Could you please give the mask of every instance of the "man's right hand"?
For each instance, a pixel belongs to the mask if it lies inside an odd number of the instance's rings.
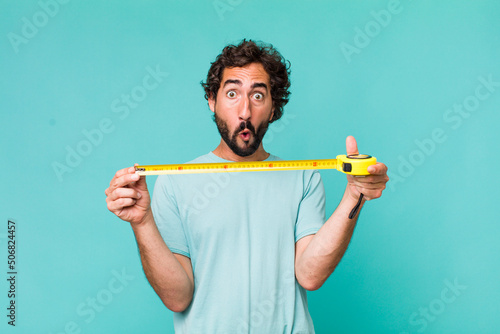
[[[139,176],[135,171],[135,167],[130,167],[118,171],[110,182],[110,186],[105,190],[107,206],[110,211],[123,220],[131,223],[132,225],[137,226],[145,222],[147,218],[152,216],[150,205],[150,196],[147,187],[145,176]]]

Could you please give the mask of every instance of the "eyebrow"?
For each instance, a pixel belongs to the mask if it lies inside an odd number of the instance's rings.
[[[240,80],[236,79],[229,79],[224,82],[223,87],[224,87],[228,84],[236,84],[240,86],[242,86],[242,82]],[[262,87],[266,89],[267,91],[268,87],[267,84],[262,82],[256,82],[251,86],[252,90],[253,88]]]

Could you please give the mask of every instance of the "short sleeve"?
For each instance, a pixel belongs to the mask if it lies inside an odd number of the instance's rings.
[[[189,249],[186,236],[184,230],[173,188],[170,178],[166,175],[162,175],[157,178],[154,189],[151,207],[156,224],[161,235],[166,244],[171,251],[185,256],[190,257]]]
[[[325,222],[325,192],[320,173],[316,169],[312,172],[304,172],[304,190],[302,199],[299,205],[297,219],[295,229],[295,242],[308,235],[315,234],[322,226]]]

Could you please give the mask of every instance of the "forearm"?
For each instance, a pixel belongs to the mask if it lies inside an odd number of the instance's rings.
[[[141,225],[136,226],[132,225],[140,253],[143,268],[148,280],[166,307],[175,312],[181,312],[190,304],[193,294],[193,282],[181,264],[167,246],[163,240],[157,228],[152,214],[150,214]]]
[[[349,214],[357,202],[348,192],[347,189],[338,207],[322,227],[312,238],[309,243],[300,256],[296,260],[296,275],[298,282],[309,290],[315,290],[319,288],[332,273],[342,258],[347,248],[352,236],[361,207],[356,215],[352,220],[348,218]]]

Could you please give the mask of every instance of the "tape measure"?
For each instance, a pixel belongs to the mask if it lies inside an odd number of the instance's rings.
[[[140,175],[184,174],[212,173],[231,172],[277,171],[284,170],[328,169],[336,169],[344,173],[354,175],[370,175],[367,170],[368,166],[376,164],[376,158],[369,155],[359,154],[351,155],[339,155],[334,159],[306,160],[289,160],[267,161],[236,162],[224,163],[177,164],[135,166],[136,173]]]

